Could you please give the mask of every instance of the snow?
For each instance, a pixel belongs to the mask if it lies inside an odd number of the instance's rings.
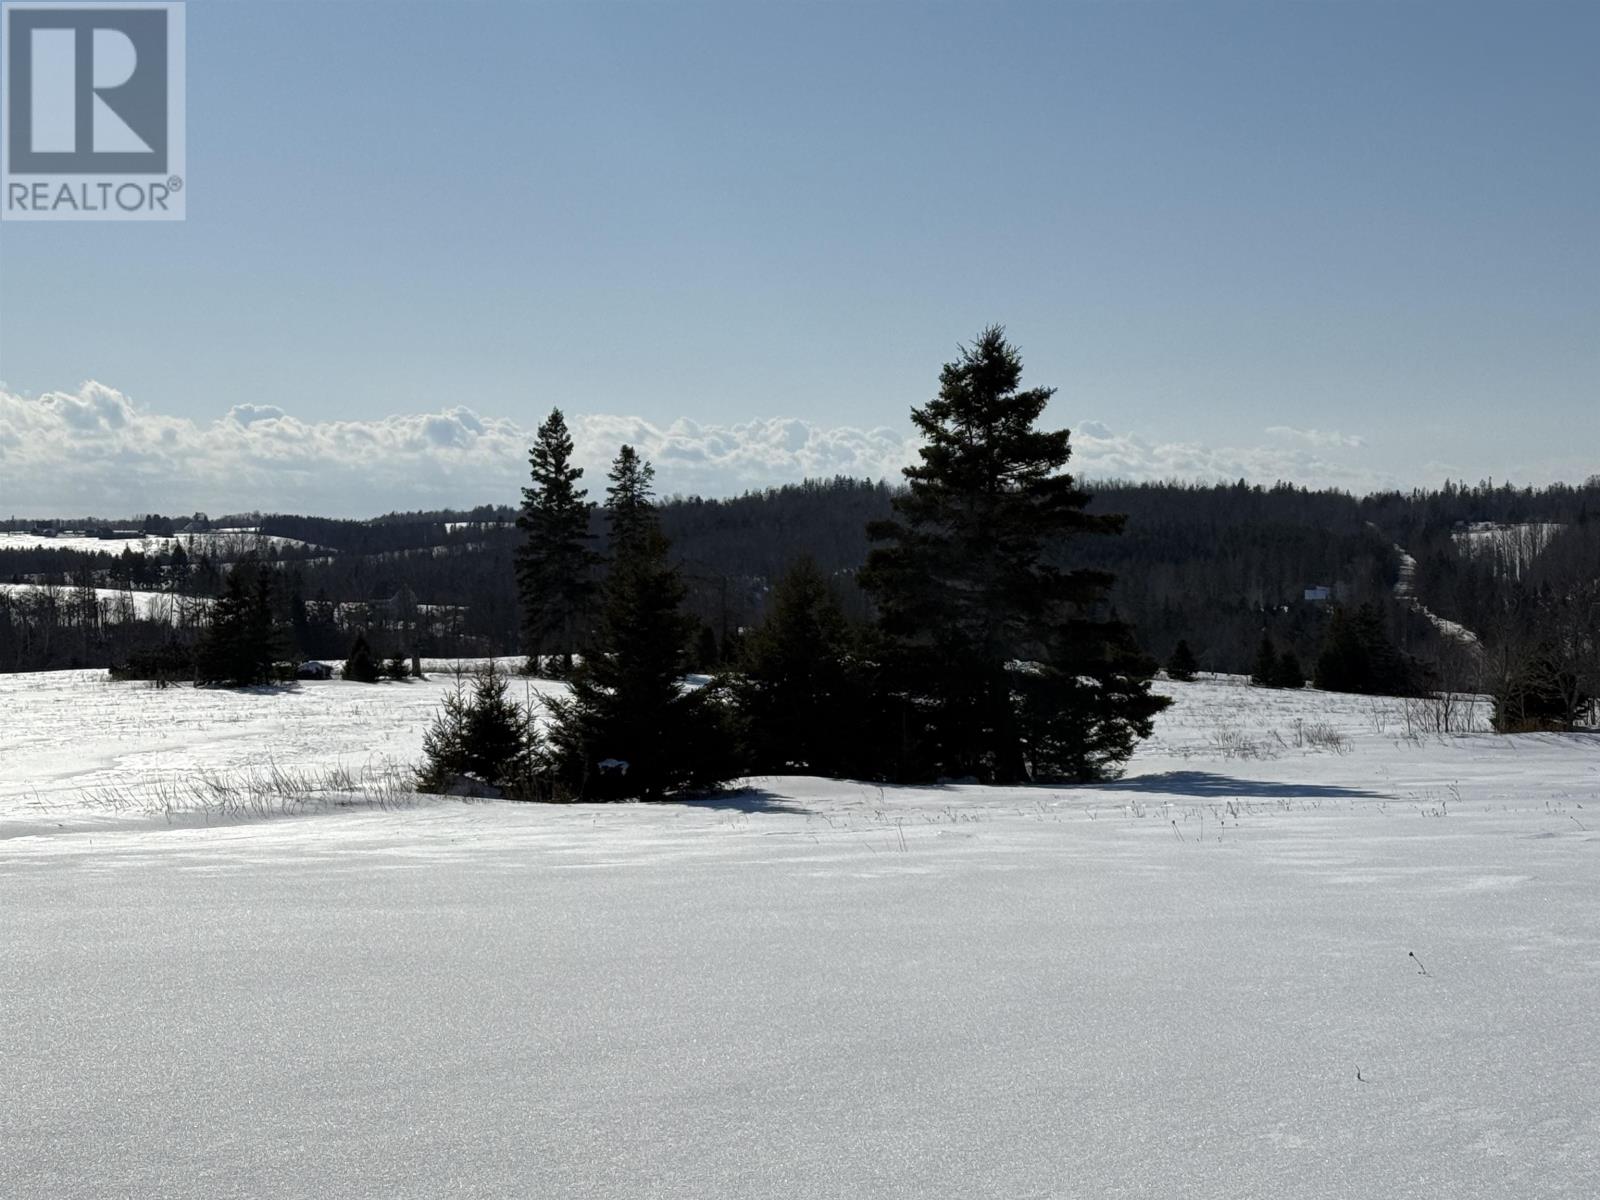
[[[240,775],[266,761],[323,766],[411,756],[444,683],[316,684],[260,694],[147,689],[72,673],[0,678],[0,1145],[0,1196],[335,1196],[1589,1197],[1600,1174],[1599,1030],[1592,1013],[1600,972],[1600,736],[1408,738],[1404,702],[1251,688],[1225,677],[1161,686],[1178,699],[1121,782],[1092,788],[887,788],[814,779],[769,779],[700,803],[611,807],[436,801],[218,824],[96,808],[96,784],[151,790],[174,770]]]
[[[139,619],[178,622],[184,612],[209,608],[212,598],[179,596],[172,593],[125,590],[114,588],[94,588],[95,596],[108,620],[120,620],[125,599]],[[6,593],[16,599],[26,599],[52,590],[41,585],[0,583],[0,593]],[[78,591],[76,587],[56,585],[53,589],[59,604],[71,603]]]
[[[456,687],[455,662],[424,659],[425,679],[365,684],[341,680],[301,681],[278,687],[235,690],[109,682],[105,671],[89,670],[0,676],[0,762],[0,839],[26,832],[123,825],[159,811],[163,821],[185,817],[167,811],[196,780],[248,783],[276,770],[291,770],[304,779],[338,772],[384,780],[418,761],[423,735],[446,692]],[[513,696],[525,701],[555,686],[546,682],[513,680]],[[460,666],[467,672],[485,660],[465,660]]]
[[[1490,522],[1475,522],[1453,533],[1453,539],[1460,550],[1469,557],[1491,557],[1501,573],[1520,578],[1532,563],[1565,527],[1561,524],[1544,522],[1506,524]]]
[[[52,549],[120,555],[125,548],[137,553],[156,554],[168,551],[176,544],[181,544],[190,555],[205,553],[224,558],[248,550],[272,554],[287,549],[324,549],[306,541],[274,535],[264,535],[253,529],[240,528],[162,536],[153,535],[128,538],[101,538],[94,536],[49,536],[20,531],[12,532],[0,531],[0,549]]]
[[[1459,644],[1477,649],[1481,647],[1477,634],[1459,623],[1438,615],[1428,608],[1415,596],[1414,577],[1418,565],[1416,559],[1400,546],[1395,544],[1394,548],[1399,557],[1399,573],[1394,589],[1396,597],[1424,617],[1443,637]]]

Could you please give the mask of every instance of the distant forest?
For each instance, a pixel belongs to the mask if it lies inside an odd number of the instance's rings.
[[[1305,662],[1314,662],[1335,609],[1370,605],[1380,612],[1396,645],[1423,660],[1439,657],[1442,621],[1491,639],[1541,592],[1568,580],[1600,578],[1600,476],[1582,485],[1523,488],[1488,483],[1363,497],[1291,486],[1097,483],[1090,511],[1127,514],[1121,537],[1081,539],[1062,549],[1065,560],[1114,572],[1116,613],[1134,625],[1142,647],[1163,662],[1185,640],[1202,670],[1249,673],[1264,635]],[[206,524],[258,531],[257,551],[277,575],[274,597],[299,655],[342,659],[357,629],[365,630],[376,652],[453,656],[518,653],[519,613],[512,560],[520,538],[512,506],[484,506],[468,511],[397,513],[365,521],[278,514],[239,514]],[[169,641],[198,621],[195,599],[217,595],[226,569],[226,544],[184,539],[190,518],[143,517],[123,524],[174,533],[176,544],[152,554],[109,540],[104,549],[1,549],[0,671],[105,666],[137,647]],[[772,583],[799,557],[808,554],[831,580],[848,616],[866,618],[871,605],[854,580],[868,553],[866,524],[890,514],[891,485],[840,478],[777,488],[729,499],[671,498],[660,503],[661,523],[689,589],[687,611],[702,623],[704,656],[715,657],[761,620]],[[85,520],[53,524],[76,530],[118,528],[118,522]],[[127,593],[166,593],[172,602],[153,610]],[[0,529],[33,530],[37,522],[0,522]]]

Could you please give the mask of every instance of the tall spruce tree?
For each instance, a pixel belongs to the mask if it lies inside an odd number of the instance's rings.
[[[918,776],[972,776],[1004,784],[1032,778],[1092,778],[1113,772],[1168,701],[1148,692],[1155,665],[1133,648],[1130,629],[1107,612],[1108,573],[1059,566],[1062,551],[1074,536],[1119,534],[1123,518],[1085,512],[1090,498],[1063,469],[1070,455],[1069,432],[1035,427],[1054,389],[1020,387],[1022,360],[999,327],[991,327],[942,370],[939,396],[911,414],[924,439],[920,463],[904,470],[909,490],[894,500],[895,518],[868,526],[875,543],[861,581],[877,603],[887,649],[886,675],[899,699],[901,737],[893,773]]]
[[[573,651],[582,641],[591,613],[595,585],[592,577],[598,558],[590,546],[590,509],[586,490],[577,486],[583,471],[570,463],[574,445],[559,407],[541,425],[529,454],[531,485],[523,489],[523,506],[516,523],[526,536],[515,557],[524,650],[536,661],[545,652],[560,653],[565,670],[570,671]]]
[[[612,553],[598,629],[572,676],[570,694],[550,701],[550,756],[556,779],[569,795],[583,799],[651,799],[720,783],[731,774],[731,755],[715,698],[704,690],[686,690],[681,681],[694,622],[679,610],[686,589],[667,557],[668,543],[658,526],[650,491],[651,468],[629,447],[624,447],[611,472],[607,512]]]

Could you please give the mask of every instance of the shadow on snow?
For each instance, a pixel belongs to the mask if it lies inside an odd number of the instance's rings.
[[[1393,799],[1389,795],[1364,789],[1325,784],[1244,779],[1206,771],[1170,771],[1093,785],[1097,790],[1135,792],[1217,799],[1253,799],[1356,798]]]
[[[684,807],[741,812],[747,814],[771,813],[776,814],[805,815],[811,810],[760,788],[746,788],[724,793],[713,793],[694,797],[674,799],[667,801]]]

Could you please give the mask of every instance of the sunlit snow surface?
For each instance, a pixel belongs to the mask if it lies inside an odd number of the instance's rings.
[[[566,808],[432,801],[245,820],[146,811],[175,775],[348,768],[413,757],[443,683],[310,683],[283,693],[225,694],[104,684],[91,672],[0,679],[0,1196],[325,1197],[1593,1197],[1600,1171],[1600,740],[1593,736],[1408,740],[1398,702],[1258,691],[1227,680],[1162,686],[1179,700],[1118,785],[1079,789],[889,788],[813,780],[754,780],[749,791],[697,804]]]

